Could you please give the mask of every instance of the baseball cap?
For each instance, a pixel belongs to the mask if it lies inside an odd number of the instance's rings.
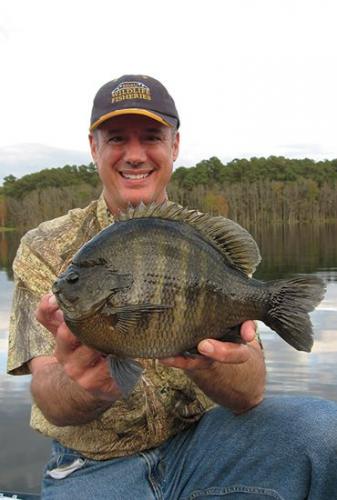
[[[165,125],[178,129],[180,123],[178,113],[174,101],[162,83],[152,77],[144,75],[124,75],[119,78],[111,81],[102,86],[98,91],[94,99],[90,124],[90,130],[92,131],[107,120],[113,117],[126,114],[137,114],[147,116]]]

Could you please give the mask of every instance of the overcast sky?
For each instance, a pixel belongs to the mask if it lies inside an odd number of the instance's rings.
[[[203,159],[216,155],[225,162],[235,158],[258,156],[281,155],[289,157],[321,159],[337,157],[336,123],[337,117],[337,2],[332,0],[171,0],[164,2],[156,0],[95,1],[57,0],[2,0],[0,4],[0,179],[10,173],[18,176],[44,168],[90,161],[87,139],[92,100],[98,88],[104,83],[125,73],[148,74],[162,80],[175,99],[181,118],[181,152],[176,164],[190,166]]]

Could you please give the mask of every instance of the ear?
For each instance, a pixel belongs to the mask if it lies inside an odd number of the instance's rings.
[[[173,160],[174,162],[177,158],[179,153],[180,135],[179,132],[176,132],[175,135],[173,142]]]
[[[91,155],[93,159],[94,163],[96,163],[97,157],[97,151],[98,147],[97,140],[95,136],[92,132],[90,132],[88,137],[91,151]]]

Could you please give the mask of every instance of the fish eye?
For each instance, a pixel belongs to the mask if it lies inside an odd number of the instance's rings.
[[[70,272],[66,278],[66,280],[67,282],[72,283],[78,281],[79,277],[78,273],[77,273],[73,271],[71,272]]]

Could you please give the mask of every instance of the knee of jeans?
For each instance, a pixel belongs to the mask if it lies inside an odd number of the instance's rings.
[[[337,452],[337,434],[336,430],[337,414],[337,403],[335,402],[321,399],[314,399],[305,409],[305,413],[307,420],[305,423],[307,424],[306,430],[307,434],[305,441],[308,450],[320,450],[320,455],[323,455],[327,456],[333,454],[336,459]]]
[[[261,411],[266,410],[266,415],[273,421],[273,425],[286,437],[289,442],[308,450],[315,448],[320,448],[337,450],[337,436],[335,423],[337,420],[337,403],[332,401],[311,397],[292,396],[290,397],[270,398],[270,400],[266,399],[264,407],[261,407]]]

